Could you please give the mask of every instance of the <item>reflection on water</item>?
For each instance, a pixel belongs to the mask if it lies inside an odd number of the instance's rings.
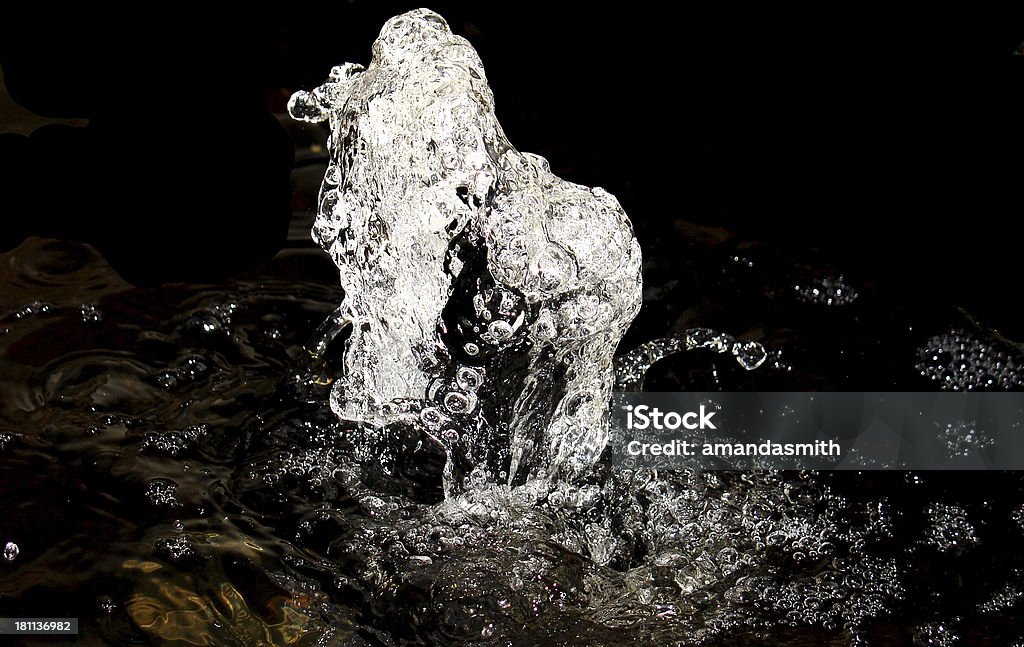
[[[336,420],[327,403],[329,385],[306,379],[310,356],[304,345],[341,300],[337,287],[308,280],[324,260],[295,250],[260,275],[220,284],[137,289],[122,283],[87,246],[34,239],[0,258],[0,398],[0,546],[0,608],[5,616],[79,616],[84,644],[298,645],[501,644],[631,644],[640,639],[683,645],[1011,645],[1024,640],[1019,607],[1024,586],[1022,481],[1016,474],[878,474],[612,472],[606,459],[576,482],[531,481],[514,489],[468,475],[463,495],[443,498],[444,449],[414,426],[392,425],[369,440]],[[695,351],[654,362],[646,389],[935,388],[931,372],[916,368],[931,347],[941,350],[971,324],[941,309],[914,310],[884,301],[873,288],[844,279],[860,296],[850,303],[808,301],[792,287],[814,285],[815,271],[754,248],[735,263],[736,249],[724,244],[686,251],[693,264],[716,271],[698,285],[673,284],[651,267],[647,306],[624,349],[707,322],[764,345],[767,352],[749,372],[730,352]],[[1015,357],[1015,346],[970,329],[971,370],[976,372],[983,346]],[[324,361],[337,367],[337,342],[328,348]],[[926,322],[910,336],[905,321]]]

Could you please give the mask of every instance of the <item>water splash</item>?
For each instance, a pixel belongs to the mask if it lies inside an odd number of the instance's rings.
[[[0,576],[11,615],[31,617],[54,599],[66,600],[68,614],[82,618],[82,640],[98,644],[203,643],[236,644],[528,644],[607,645],[647,643],[695,646],[903,644],[959,635],[959,643],[1019,644],[1024,562],[1018,547],[1024,526],[1024,484],[1015,473],[979,473],[970,488],[957,473],[833,473],[616,471],[601,461],[583,478],[534,480],[517,487],[489,483],[476,472],[455,473],[471,485],[444,500],[438,483],[445,452],[414,425],[390,427],[401,443],[392,462],[328,409],[324,392],[312,406],[293,398],[281,373],[309,361],[301,343],[341,300],[337,287],[307,282],[304,272],[208,287],[164,286],[151,292],[132,290],[104,298],[68,289],[66,299],[40,293],[56,309],[9,322],[14,334],[0,338],[6,380],[0,427],[1,485],[20,522],[0,537],[20,547],[14,561],[0,560]],[[764,334],[771,352],[759,372],[779,363],[782,349],[795,368],[788,374],[772,369],[760,377],[768,388],[820,382],[795,343],[822,326],[822,307],[792,310],[798,335]],[[902,329],[889,338],[899,374],[914,378],[915,349]],[[701,284],[711,298],[749,308],[748,296]],[[97,300],[104,321],[83,325],[77,304]],[[65,347],[54,343],[82,330],[102,336]],[[158,376],[181,369],[184,377],[169,389]],[[838,363],[832,389],[847,384],[846,363]],[[729,357],[732,341],[724,337],[708,347]],[[766,271],[756,294],[782,282]],[[956,450],[970,429],[955,427],[951,439]],[[912,391],[927,381],[897,382]]]
[[[727,334],[719,333],[709,329],[698,328],[689,330],[679,336],[654,340],[647,342],[617,358],[615,363],[616,379],[616,389],[622,391],[643,391],[644,380],[648,372],[655,363],[677,353],[698,350],[708,350],[718,353],[731,353],[739,365],[748,370],[755,370],[767,360],[767,353],[760,343],[752,341],[740,341]]]
[[[446,489],[451,491],[464,476],[505,481],[583,473],[598,458],[608,439],[607,406],[613,383],[612,359],[619,341],[641,304],[640,250],[628,219],[615,198],[602,189],[579,186],[554,176],[544,158],[514,149],[495,117],[493,97],[478,55],[468,41],[452,34],[442,17],[422,8],[390,19],[383,27],[367,67],[349,63],[333,69],[325,85],[292,95],[288,110],[295,119],[330,124],[330,161],[321,189],[313,236],[337,264],[345,297],[336,320],[351,322],[342,375],[332,386],[331,407],[339,417],[376,430],[393,423],[417,426],[447,452]]]

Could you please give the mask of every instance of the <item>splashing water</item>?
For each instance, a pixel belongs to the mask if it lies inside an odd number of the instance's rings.
[[[767,353],[761,344],[751,341],[738,341],[733,337],[707,329],[692,329],[677,337],[652,340],[632,350],[616,359],[616,389],[623,391],[642,391],[646,374],[655,363],[677,353],[701,349],[719,353],[731,353],[741,367],[747,370],[753,370],[761,366],[767,358]]]
[[[1024,483],[1016,474],[982,474],[971,484],[954,474],[612,471],[608,463],[545,443],[576,440],[557,426],[558,419],[598,420],[614,347],[630,317],[634,294],[607,293],[618,270],[631,290],[635,276],[621,268],[588,276],[586,255],[559,236],[551,198],[576,190],[541,168],[516,190],[485,144],[481,170],[496,169],[490,215],[475,205],[470,157],[419,180],[456,192],[457,231],[434,228],[435,206],[405,173],[411,167],[380,156],[397,145],[415,153],[405,134],[384,130],[387,91],[372,100],[355,83],[405,86],[430,79],[394,67],[412,31],[449,43],[438,56],[470,56],[468,46],[448,34],[430,13],[389,22],[374,62],[322,105],[315,91],[292,107],[331,121],[334,156],[324,190],[364,210],[330,210],[347,223],[335,229],[320,211],[318,240],[328,240],[348,291],[341,309],[338,285],[310,283],[308,272],[207,286],[130,290],[90,263],[40,289],[32,259],[73,252],[38,240],[1,259],[0,276],[27,288],[2,308],[0,344],[0,490],[16,523],[0,526],[0,594],[9,615],[34,616],[44,609],[82,618],[82,640],[91,644],[345,645],[482,644],[626,645],[644,642],[711,647],[735,645],[1024,644],[1020,613],[1024,575]],[[685,258],[732,273],[665,290],[665,301],[715,304],[672,326],[676,332],[732,301],[724,316],[772,349],[700,328],[649,342],[615,361],[617,387],[640,389],[653,365],[693,349],[692,362],[716,366],[715,389],[755,380],[761,388],[843,388],[858,365],[870,370],[874,385],[985,388],[1004,365],[1010,387],[1022,362],[1017,348],[978,330],[941,336],[930,316],[919,340],[908,336],[860,283],[841,286],[855,300],[806,299],[754,249],[743,263],[730,243],[692,243]],[[346,373],[334,383],[328,411],[331,340],[347,335]],[[455,93],[465,89],[464,69],[474,92],[489,98],[479,65],[448,71]],[[955,424],[947,433],[952,453],[989,440]],[[892,364],[862,358],[862,337],[891,353]],[[543,219],[500,215],[535,213],[517,205],[532,194],[545,206]],[[310,366],[313,386],[305,391],[281,376]],[[422,134],[447,95],[421,105]],[[603,361],[596,386],[578,381],[592,359]],[[503,248],[526,255],[525,266],[490,257]],[[574,415],[570,388],[596,396]],[[699,378],[681,372],[684,388],[708,388]],[[523,228],[523,233],[492,231],[493,220]],[[568,268],[564,292],[545,283]],[[313,345],[300,346],[321,320]],[[463,194],[450,178],[469,178]],[[422,292],[398,290],[423,280]]]
[[[513,487],[488,481],[482,471],[468,470],[446,499],[440,484],[446,453],[412,425],[361,429],[331,413],[323,386],[297,398],[287,372],[308,369],[310,353],[301,346],[321,321],[321,340],[345,333],[348,323],[335,312],[342,295],[333,281],[310,283],[315,265],[294,265],[295,257],[267,276],[211,286],[172,286],[98,294],[110,280],[85,289],[78,277],[105,277],[95,262],[75,272],[70,283],[8,304],[16,312],[39,296],[54,307],[5,321],[12,331],[0,338],[4,398],[0,412],[0,495],[15,523],[0,524],[0,591],[11,616],[36,617],[42,608],[82,619],[81,641],[91,644],[481,644],[629,645],[644,641],[688,646],[817,645],[936,644],[1018,644],[1024,637],[1018,608],[1023,588],[1024,481],[1013,473],[983,473],[969,483],[959,474],[721,472],[614,471],[602,460],[578,479],[534,479]],[[717,381],[690,372],[683,388],[735,388],[738,380],[755,379],[768,388],[821,384],[798,343],[826,326],[837,309],[821,302],[779,312],[801,333],[767,331],[766,344],[786,351],[793,370],[773,367],[773,357],[751,372],[735,362],[734,348],[752,366],[762,354],[723,335],[698,330],[658,343],[646,361],[720,367]],[[913,368],[917,346],[945,328],[930,321],[916,341],[897,328],[878,342],[897,351],[902,389],[936,386]],[[0,276],[35,258],[54,254],[53,245],[37,241],[0,260]],[[706,297],[742,311],[765,284],[735,294],[702,281]],[[986,439],[955,427],[949,433],[951,452]],[[708,265],[732,252],[694,246],[689,252]],[[80,305],[94,300],[105,316],[100,322],[83,321]],[[687,357],[659,357],[665,349],[703,349]],[[829,389],[846,385],[845,364],[832,374]],[[765,283],[788,286],[786,275],[763,273]],[[970,336],[989,347],[998,340],[979,329]],[[889,322],[890,308],[860,314]],[[789,290],[777,290],[778,303],[792,303]],[[856,347],[835,341],[852,358]],[[301,252],[307,263],[322,256]]]
[[[453,35],[440,15],[420,9],[387,21],[374,45],[369,67],[349,64],[333,68],[328,82],[310,92],[295,93],[288,109],[295,119],[330,123],[330,162],[322,184],[313,236],[339,267],[345,298],[337,317],[351,323],[342,376],[334,385],[330,404],[340,418],[373,427],[403,423],[421,427],[448,453],[447,490],[456,472],[480,470],[489,481],[581,474],[597,460],[608,440],[607,404],[613,384],[612,358],[622,334],[639,310],[641,300],[640,251],[625,213],[611,194],[564,181],[552,174],[545,159],[513,149],[495,116],[492,94],[478,55],[466,39]]]

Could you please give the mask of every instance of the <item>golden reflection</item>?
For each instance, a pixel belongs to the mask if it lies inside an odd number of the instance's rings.
[[[298,593],[291,597],[277,592],[263,600],[262,595],[255,613],[240,590],[233,585],[219,566],[220,560],[212,559],[205,562],[206,567],[189,574],[169,569],[155,562],[128,560],[123,563],[124,569],[138,571],[136,592],[126,602],[125,608],[132,621],[141,629],[162,642],[185,645],[253,647],[306,644],[328,630],[327,624],[315,616],[319,605],[315,593]],[[237,542],[248,546],[250,553],[253,547],[247,542]]]

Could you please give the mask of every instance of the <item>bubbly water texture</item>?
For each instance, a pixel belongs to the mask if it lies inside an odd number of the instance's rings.
[[[302,345],[342,298],[333,276],[311,283],[322,255],[295,249],[272,273],[208,286],[117,287],[116,277],[78,248],[37,240],[0,257],[0,280],[24,291],[0,309],[0,323],[11,331],[0,337],[0,497],[10,513],[0,521],[0,596],[10,617],[37,617],[41,611],[80,618],[82,644],[163,644],[377,646],[418,645],[679,645],[698,647],[1024,644],[1024,552],[1024,481],[1018,473],[852,473],[614,471],[602,460],[578,479],[533,479],[515,487],[490,481],[472,469],[446,499],[440,482],[446,454],[421,425],[362,426],[337,419],[320,384],[304,391],[284,376],[308,369]],[[762,361],[764,350],[703,329],[646,344],[622,356],[620,380],[648,371],[651,385],[675,370],[684,389],[735,389],[754,379],[766,390],[845,387],[859,348],[829,330],[830,321],[844,329],[893,319],[892,309],[862,310],[863,324],[819,301],[778,310],[789,328],[773,326],[769,307],[754,309],[773,357]],[[1022,365],[1015,347],[961,321],[936,324],[927,312],[916,340],[900,326],[866,343],[892,348],[895,369],[872,365],[898,391],[938,386],[914,369],[918,346],[947,329]],[[735,320],[758,294],[766,305],[794,302],[786,276],[762,270],[744,292],[705,280],[670,298],[687,303],[733,303],[728,319]],[[686,253],[706,265],[726,263],[735,250],[692,243]],[[813,361],[831,342],[849,359],[822,376]],[[954,425],[949,434],[951,453],[987,440]],[[99,322],[81,317],[81,303],[95,301],[103,316]],[[948,365],[954,381],[975,374],[973,363]],[[318,334],[328,337],[344,323],[332,315]],[[667,334],[657,324],[643,331],[648,338]],[[799,352],[809,338],[817,354]],[[663,354],[691,348],[687,357]]]
[[[340,418],[377,427],[399,423],[425,426],[448,454],[448,487],[460,468],[483,470],[484,478],[501,481],[583,472],[597,460],[608,440],[607,405],[613,383],[612,357],[625,330],[639,310],[641,299],[640,250],[625,213],[611,194],[558,179],[542,157],[517,151],[507,140],[495,116],[493,99],[478,53],[434,12],[421,9],[388,20],[374,44],[370,66],[346,64],[333,69],[325,85],[292,96],[288,110],[295,119],[330,123],[330,162],[322,185],[313,236],[339,267],[345,299],[335,321],[351,325],[343,376],[334,384],[330,404]]]
[[[536,158],[520,157],[538,173],[515,190],[504,188],[517,177],[493,164],[512,151],[479,158],[496,173],[489,211],[473,203],[475,180],[466,168],[432,171],[418,186],[407,170],[430,168],[407,138],[436,122],[444,91],[401,131],[395,98],[422,89],[445,56],[476,57],[431,14],[419,12],[388,24],[371,68],[296,99],[292,108],[309,119],[332,119],[333,155],[324,198],[360,206],[321,212],[316,233],[343,270],[345,305],[333,280],[312,283],[314,255],[295,249],[272,274],[206,286],[171,285],[139,290],[123,284],[91,251],[38,238],[0,257],[0,282],[7,286],[0,318],[0,494],[16,524],[0,524],[0,594],[6,616],[35,617],[43,610],[80,618],[82,644],[363,645],[628,645],[641,643],[712,647],[767,645],[1024,645],[1024,552],[1024,479],[1014,473],[957,474],[612,471],[608,460],[587,464],[601,428],[578,446],[559,420],[600,421],[612,350],[638,301],[635,242],[592,275],[576,237],[559,238],[559,217],[509,205],[580,195],[582,207],[611,201],[550,177]],[[948,327],[926,312],[911,339],[897,309],[882,306],[856,281],[789,275],[800,259],[737,247],[725,241],[689,242],[670,252],[710,271],[699,281],[678,281],[678,267],[648,298],[672,317],[640,325],[644,344],[617,359],[618,388],[638,390],[655,363],[675,374],[681,389],[841,390],[860,369],[883,389],[1020,387],[1020,348],[953,317]],[[349,329],[348,368],[328,404],[329,340]],[[455,231],[427,226],[451,196],[425,201],[434,173],[457,196]],[[450,85],[488,96],[478,62],[448,70]],[[982,432],[955,422],[946,432],[951,453],[989,444]],[[518,445],[522,472],[584,467],[574,478],[507,478]],[[282,377],[309,369],[301,345],[324,317],[313,347],[315,381]],[[688,325],[716,318],[769,347]],[[403,53],[415,31],[433,69],[420,71]],[[494,256],[501,250],[526,253],[525,270]],[[414,163],[378,158],[404,145]],[[569,393],[596,394],[590,408],[576,406]],[[523,228],[523,234],[493,233],[494,221]],[[526,451],[530,436],[563,444]],[[567,265],[573,280],[552,287]]]
[[[943,390],[969,391],[979,389],[1001,389],[1006,390],[1018,388],[1024,383],[1024,368],[1020,361],[1019,353],[1002,341],[982,338],[959,328],[946,333],[931,337],[925,345],[918,349],[918,360],[915,366],[922,376],[938,383],[939,388]]]

